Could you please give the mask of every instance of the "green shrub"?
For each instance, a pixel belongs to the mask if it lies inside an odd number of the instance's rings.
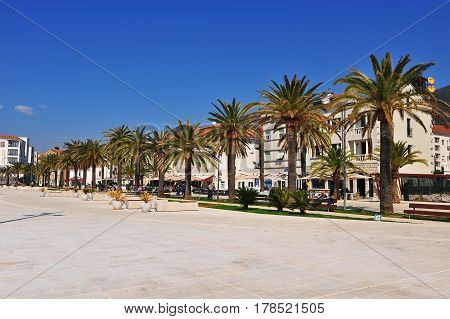
[[[300,213],[304,214],[307,208],[309,207],[310,203],[309,193],[307,190],[303,189],[304,190],[294,191],[290,192],[290,196],[293,201],[291,204],[291,209],[299,209]]]
[[[270,192],[268,196],[268,198],[270,205],[276,207],[278,211],[282,212],[285,207],[289,204],[290,196],[289,190],[285,189],[277,188],[273,188]]]
[[[254,189],[250,188],[242,187],[237,190],[236,193],[237,196],[236,201],[241,204],[244,210],[248,209],[249,205],[255,204],[258,193],[258,191]]]

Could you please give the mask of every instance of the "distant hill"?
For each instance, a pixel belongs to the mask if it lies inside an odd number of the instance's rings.
[[[449,104],[450,104],[450,85],[448,85],[446,86],[436,90],[434,94],[437,98],[442,100]]]
[[[434,93],[434,94],[438,99],[442,100],[448,104],[450,104],[450,85],[448,85],[446,86],[436,90]],[[435,120],[435,124],[442,125],[444,125],[443,124],[442,120],[436,119]]]

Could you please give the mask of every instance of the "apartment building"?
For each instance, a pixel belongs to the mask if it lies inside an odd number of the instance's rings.
[[[8,135],[0,135],[0,167],[11,165],[18,162],[25,163],[34,163],[35,158],[34,155],[35,155],[34,148],[30,144],[30,139],[27,137],[23,137]]]
[[[438,172],[444,174],[450,174],[450,129],[440,125],[433,125],[432,130],[431,149],[432,153],[430,161],[430,167],[432,167],[433,171]]]

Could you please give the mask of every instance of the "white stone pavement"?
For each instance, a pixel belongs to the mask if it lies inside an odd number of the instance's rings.
[[[252,214],[206,209],[197,212],[157,213],[142,214],[136,211],[114,211],[104,202],[86,202],[73,198],[40,198],[37,191],[0,189],[0,296],[10,298],[437,298],[448,298],[450,294],[450,224],[426,221],[413,224],[406,223],[336,220]],[[16,220],[25,216],[58,211],[62,213]]]

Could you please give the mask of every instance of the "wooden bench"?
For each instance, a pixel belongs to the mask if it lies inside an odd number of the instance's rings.
[[[414,215],[431,216],[446,217],[450,218],[450,205],[440,204],[425,204],[413,203],[408,205],[410,209],[404,210],[404,214],[407,214],[409,217]]]
[[[320,204],[319,203],[316,207],[315,205],[315,209],[319,209],[320,211],[320,209],[327,210],[329,212],[334,212],[336,210],[337,206],[337,205]]]

